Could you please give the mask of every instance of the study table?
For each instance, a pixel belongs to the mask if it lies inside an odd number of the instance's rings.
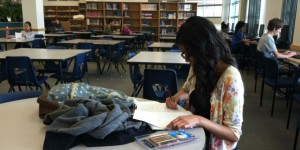
[[[47,49],[29,48],[20,48],[18,49],[17,49],[6,51],[0,53],[0,60],[4,60],[7,56],[26,56],[30,58],[31,60],[44,61],[49,60],[53,61],[57,61],[59,62],[60,70],[60,74],[62,78],[62,64],[61,62],[66,60],[72,58],[81,53],[86,53],[90,51],[90,50],[85,49],[80,50],[76,49],[72,49],[68,50],[64,49],[53,49],[49,50]]]
[[[29,39],[25,38],[18,39],[14,38],[8,39],[4,38],[0,38],[0,43],[4,43],[5,45],[5,50],[7,50],[7,43],[26,43],[31,42],[35,40],[34,38]]]
[[[152,43],[152,44],[148,46],[148,48],[153,49],[171,49],[173,47],[174,43],[169,43],[159,42],[156,42]]]
[[[131,39],[136,38],[136,36],[128,35],[94,35],[96,36],[92,36],[90,37],[95,39],[99,38],[97,39],[107,37],[112,37],[114,39],[127,40]]]
[[[0,149],[5,150],[17,149],[28,150],[39,150],[43,149],[43,144],[45,137],[46,127],[43,123],[43,120],[39,118],[39,106],[37,102],[37,98],[31,98],[15,101],[0,104],[0,114],[2,114],[0,118],[1,119],[0,130],[1,131],[0,138],[1,140]],[[203,149],[205,141],[205,134],[203,128],[196,128],[192,129],[187,129],[187,131],[191,133],[200,138],[200,141],[172,147],[172,149],[177,150],[187,149],[188,150],[199,150]],[[143,150],[143,148],[135,142],[132,142],[127,144],[115,146],[91,147],[87,147],[83,145],[76,146],[71,150],[80,150],[84,149],[99,150]]]
[[[171,42],[175,41],[176,37],[174,36],[161,36],[160,39],[160,41],[171,41]]]
[[[136,55],[127,61],[130,67],[133,66],[134,69],[130,69],[130,75],[132,76],[134,82],[135,80],[135,74],[138,74],[134,71],[140,70],[136,67],[139,67],[140,64],[145,64],[147,68],[147,65],[190,65],[181,57],[181,53],[179,52],[142,52],[144,51],[140,52]],[[135,92],[135,89],[134,90]]]
[[[71,45],[77,45],[79,43],[92,43],[97,46],[103,46],[107,47],[110,53],[112,52],[113,45],[114,46],[115,46],[124,41],[116,40],[103,40],[87,39],[72,39],[74,40],[70,40],[59,42],[58,43],[58,44]],[[100,61],[98,61],[97,64],[97,77],[99,76],[99,72],[102,73],[104,69],[104,65],[102,71],[100,68]]]

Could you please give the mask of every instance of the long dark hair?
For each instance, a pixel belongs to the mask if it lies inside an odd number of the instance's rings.
[[[214,88],[220,76],[220,72],[218,72],[216,66],[220,60],[227,64],[232,65],[236,67],[236,63],[230,52],[230,50],[225,40],[222,35],[215,27],[213,23],[206,19],[198,16],[193,16],[186,20],[186,21],[180,28],[176,38],[176,43],[184,46],[186,50],[186,56],[191,56],[193,59],[193,67],[194,75],[196,78],[196,83],[195,88],[197,96],[197,100],[201,102],[209,102],[210,95]]]
[[[238,22],[235,27],[235,33],[233,34],[236,34],[241,28],[245,26],[245,22],[241,21],[238,21]]]

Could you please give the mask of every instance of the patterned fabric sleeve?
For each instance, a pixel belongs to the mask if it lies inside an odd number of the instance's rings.
[[[241,138],[240,137],[242,133],[241,129],[243,120],[243,115],[244,93],[244,88],[242,80],[239,71],[235,68],[231,66],[226,70],[218,82],[215,90],[213,91],[211,99],[211,116],[210,120],[216,123],[229,127],[233,132],[237,138]],[[211,134],[210,143],[210,149],[216,150],[229,149],[234,149],[238,142],[231,142],[215,136]]]

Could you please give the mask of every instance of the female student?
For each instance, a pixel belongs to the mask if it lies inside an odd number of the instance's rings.
[[[176,42],[179,46],[182,52],[182,57],[191,64],[191,70],[186,83],[173,97],[174,102],[169,98],[166,99],[166,106],[171,109],[177,109],[177,103],[184,100],[188,99],[189,108],[193,113],[195,115],[183,116],[179,117],[169,123],[167,127],[172,129],[189,128],[199,126],[203,127],[205,131],[207,139],[207,148],[212,149],[234,149],[236,146],[242,132],[241,130],[243,119],[244,89],[243,83],[239,72],[236,67],[236,63],[234,59],[231,55],[230,51],[224,39],[220,33],[211,22],[204,18],[197,16],[193,16],[186,20],[186,21],[180,28],[176,38]]]
[[[27,20],[24,24],[24,30],[22,31],[21,32],[23,38],[29,39],[33,39],[35,36],[35,35],[32,31],[31,23],[28,21]],[[20,44],[22,43],[18,43],[15,45],[15,49],[18,48],[22,47],[25,48],[31,48],[31,47],[28,43],[24,43]]]
[[[132,33],[132,32],[128,26],[127,25],[123,25],[122,30],[122,34],[129,35]]]
[[[245,22],[241,21],[240,21],[236,24],[235,29],[234,35],[231,42],[231,47],[233,52],[238,52],[240,47],[240,43],[242,42],[243,43],[257,43],[256,41],[252,41],[248,39],[245,38],[242,32],[244,25],[245,27]]]
[[[25,30],[21,31],[22,37],[29,39],[35,38],[34,37],[35,35],[32,31],[32,27],[30,22],[28,21],[27,20],[24,24],[24,29]]]
[[[224,23],[226,22],[222,22],[221,24],[221,28],[223,37],[227,40],[231,39],[230,38],[228,34],[228,32],[229,28],[227,24]]]

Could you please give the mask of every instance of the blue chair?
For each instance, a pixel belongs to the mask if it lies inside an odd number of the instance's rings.
[[[94,45],[93,43],[89,43],[79,42],[77,45],[77,49],[87,49],[91,50],[89,54],[88,52],[86,57],[87,61],[96,61],[96,54],[95,50]]]
[[[35,39],[32,43],[32,48],[46,48],[45,42],[43,38],[44,38],[44,35],[40,34],[35,34]]]
[[[31,92],[32,90],[32,86],[36,86],[36,90],[40,89],[43,90],[42,86],[40,85],[45,84],[46,89],[50,89],[50,85],[45,81],[49,78],[48,77],[42,76],[36,76],[36,72],[31,60],[29,57],[22,56],[20,57],[15,57],[7,56],[6,59],[6,66],[7,74],[10,76],[7,76],[9,84],[10,84],[9,92],[15,92],[14,86],[18,86],[20,91],[22,91],[21,86],[25,86],[30,88]]]
[[[293,106],[293,102],[295,102],[300,103],[300,68],[298,67],[294,67],[294,86],[291,92],[291,102],[290,102],[288,115],[287,124],[286,128],[288,129],[289,127],[289,123],[291,115],[292,108]]]
[[[134,91],[132,92],[131,96],[136,97],[137,97],[139,93],[143,86],[143,76],[140,70],[140,68],[138,64],[129,64],[130,78],[132,82],[134,87]],[[129,59],[135,56],[137,54],[132,52],[128,54],[128,59]]]
[[[174,70],[170,70],[166,69],[165,70],[151,69],[145,69],[144,72],[144,79],[143,94],[143,98],[157,101],[161,102],[165,102],[165,100],[168,96],[165,91],[168,90],[173,94],[177,93],[178,89],[177,78],[176,73]]]
[[[43,92],[44,91],[27,91],[25,92],[18,92],[10,93],[0,94],[0,104],[3,103],[9,102],[12,101],[24,99],[36,97],[40,96]]]
[[[82,78],[84,77],[86,71],[87,71],[86,54],[84,53],[80,53],[82,54],[78,54],[75,58],[75,60],[72,72],[62,72],[62,78],[60,73],[58,73],[54,74],[49,77],[57,79],[56,83],[54,84],[56,85],[60,82],[58,81],[63,81],[63,83],[65,83],[74,82],[78,80],[82,82]]]
[[[273,89],[273,96],[271,113],[271,117],[273,117],[274,108],[275,100],[275,95],[276,91],[280,88],[284,88],[288,90],[286,90],[286,94],[287,104],[288,102],[288,95],[289,91],[293,86],[293,78],[289,77],[283,77],[279,76],[279,72],[278,63],[275,59],[271,58],[264,57],[263,62],[264,60],[264,68],[262,84],[261,89],[260,102],[260,106],[262,106],[263,95],[264,91],[264,86],[265,84],[269,86]]]
[[[119,74],[120,75],[121,75],[119,69],[119,63],[126,74],[126,70],[122,62],[123,59],[125,54],[124,46],[124,42],[125,41],[121,42],[112,48],[109,54],[110,55],[105,56],[105,60],[102,70],[103,71],[106,65],[107,61],[109,61],[109,64],[107,68],[107,73],[110,68],[112,61],[114,64],[116,69]]]
[[[42,69],[38,69],[37,71],[39,75],[44,75],[46,73],[56,73],[60,72],[59,67],[60,69],[59,64],[59,62],[50,60],[48,60],[44,62],[44,68]],[[61,62],[62,67],[62,71],[65,72],[68,70],[69,65],[67,60],[62,62]],[[46,49],[51,50],[60,49],[64,49],[66,48],[62,46],[58,46],[52,45],[51,46],[47,46]]]

